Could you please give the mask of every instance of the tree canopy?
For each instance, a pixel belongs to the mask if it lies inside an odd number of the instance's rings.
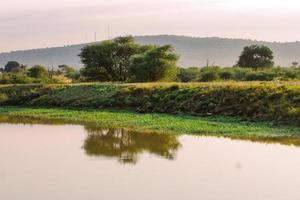
[[[136,56],[134,59],[130,69],[130,72],[136,82],[144,82],[167,81],[171,81],[176,79],[177,69],[176,63],[178,60],[178,56],[174,52],[173,46],[168,45],[163,46],[159,47],[154,46],[143,54]]]
[[[244,48],[239,58],[239,60],[237,64],[240,67],[246,67],[258,69],[259,68],[267,68],[272,67],[274,66],[274,62],[273,59],[274,59],[272,50],[269,47],[261,45],[262,46],[256,45],[252,45]]]
[[[120,37],[113,40],[105,41],[101,43],[90,45],[82,49],[80,54],[81,60],[85,67],[81,70],[83,77],[84,75],[88,81],[119,81],[123,82],[127,81],[132,77],[140,79],[140,75],[150,77],[149,80],[156,80],[163,79],[164,76],[170,75],[171,71],[176,76],[176,65],[177,57],[173,52],[173,48],[170,46],[165,46],[159,47],[152,45],[143,45],[137,44],[132,36]],[[144,67],[144,63],[148,65],[147,69]],[[158,76],[156,73],[162,73]],[[142,62],[144,62],[143,67]],[[138,75],[134,73],[139,73]]]
[[[5,65],[4,70],[6,72],[17,72],[21,70],[25,70],[23,69],[27,68],[16,61],[10,61]]]
[[[132,56],[138,53],[141,47],[135,43],[133,37],[129,36],[127,37],[120,37],[113,40],[105,41],[99,44],[94,44],[86,47],[82,49],[82,51],[80,55],[82,63],[84,64],[86,69],[85,74],[89,77],[89,72],[95,73],[95,70],[100,71],[106,75],[106,79],[110,79],[113,81],[126,81],[128,77],[128,70],[130,65],[132,61]],[[92,73],[90,78],[94,76]]]

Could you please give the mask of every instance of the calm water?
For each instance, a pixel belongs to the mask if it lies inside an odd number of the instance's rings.
[[[258,143],[210,137],[180,136],[152,133],[139,133],[122,129],[105,129],[72,125],[31,125],[0,123],[0,200],[88,200],[115,200],[119,199],[128,200],[224,200],[294,200],[300,198],[300,148],[286,145]]]

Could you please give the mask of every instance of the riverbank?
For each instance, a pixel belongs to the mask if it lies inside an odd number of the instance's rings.
[[[89,83],[91,84],[49,85],[18,85],[0,86],[0,106],[45,107],[52,107],[85,109],[90,108],[97,109],[102,108],[119,109],[145,113],[156,113],[181,114],[199,116],[226,116],[239,117],[247,120],[258,121],[267,121],[275,123],[282,123],[296,125],[300,125],[300,82],[218,82],[214,83],[191,83],[187,84],[177,83],[158,83],[136,84],[115,84],[109,83],[105,84]]]
[[[275,126],[269,123],[261,122],[252,122],[242,121],[241,119],[229,117],[218,117],[214,116],[206,117],[200,117],[184,115],[152,114],[144,114],[126,111],[114,110],[97,110],[93,109],[81,110],[72,109],[46,108],[32,108],[10,107],[0,107],[0,122],[21,123],[49,123],[50,120],[60,123],[66,123],[98,126],[133,129],[139,131],[160,132],[178,134],[190,134],[229,137],[235,139],[244,139],[269,143],[277,142],[287,144],[300,145],[300,128],[292,126]]]

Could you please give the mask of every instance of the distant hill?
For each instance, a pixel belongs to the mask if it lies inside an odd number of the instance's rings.
[[[180,66],[202,66],[206,65],[208,59],[211,65],[212,64],[223,66],[231,66],[235,64],[238,58],[238,57],[244,46],[252,44],[262,44],[270,47],[274,51],[275,61],[276,65],[286,66],[290,66],[293,61],[300,61],[300,42],[278,43],[280,42],[265,42],[249,40],[239,39],[211,38],[201,38],[181,36],[159,35],[161,36],[139,36],[135,37],[137,42],[143,44],[156,44],[161,45],[166,44],[170,44],[174,46],[177,53],[181,55],[180,62]],[[4,66],[8,61],[15,60],[21,63],[29,65],[40,64],[50,67],[62,64],[66,64],[77,67],[82,66],[78,55],[80,51],[86,44],[81,44],[69,46],[19,51],[0,54],[0,66]]]

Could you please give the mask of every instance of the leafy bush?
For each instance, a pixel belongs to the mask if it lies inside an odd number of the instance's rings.
[[[0,84],[26,84],[33,83],[33,79],[27,76],[26,74],[22,73],[5,73],[1,76],[0,80]]]
[[[222,80],[233,80],[234,78],[234,72],[230,70],[222,70],[219,75]]]
[[[272,81],[276,76],[276,74],[275,73],[271,71],[267,72],[265,71],[261,71],[263,72],[251,72],[246,74],[245,80],[248,81]]]
[[[200,75],[200,69],[195,67],[190,67],[192,68],[178,68],[177,76],[177,80],[181,82],[186,82],[197,81],[199,79]]]
[[[300,80],[300,68],[281,68],[265,69],[257,70],[249,68],[229,67],[225,68],[215,67],[205,67],[200,70],[199,75],[199,81],[206,82],[214,81],[219,80],[224,80],[247,81],[262,81],[283,80]],[[183,69],[179,68],[178,79],[182,82],[195,81],[188,77],[193,75],[188,74],[188,69]]]
[[[214,81],[219,79],[219,75],[221,68],[219,67],[205,67],[201,69],[200,76],[200,80],[201,82],[205,82]]]
[[[48,77],[48,73],[45,67],[38,65],[36,65],[34,66],[29,69],[28,70],[28,76],[34,78],[39,78],[44,79],[48,78],[47,75]]]

